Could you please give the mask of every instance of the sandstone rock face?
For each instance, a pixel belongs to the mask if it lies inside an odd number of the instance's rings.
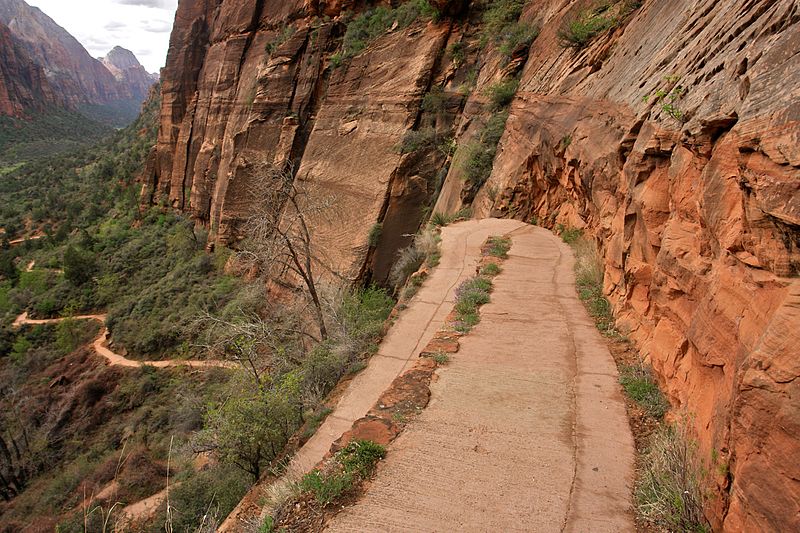
[[[36,87],[30,97],[42,98],[34,101],[22,100],[23,107],[38,110],[54,103],[75,109],[84,104],[113,104],[117,102],[142,102],[147,96],[147,91],[153,82],[144,70],[138,71],[123,69],[119,81],[104,64],[90,56],[80,43],[39,9],[31,6],[22,0],[0,0],[0,22],[16,41],[14,56],[24,54],[43,73],[48,89],[44,86],[44,82],[35,82]],[[8,82],[17,85],[30,85],[30,78],[37,79],[42,75],[24,71],[6,70],[6,77],[13,73],[20,77]],[[4,47],[0,53],[6,63],[10,60],[6,56],[12,55],[12,49]],[[56,98],[48,97],[48,93],[56,93]]]
[[[522,17],[542,29],[530,51],[503,61],[493,46],[479,47],[480,9],[469,2],[436,2],[446,15],[438,22],[418,22],[405,29],[392,28],[338,68],[330,57],[340,49],[349,10],[362,6],[350,1],[180,0],[163,79],[160,139],[144,174],[143,203],[168,203],[210,227],[218,242],[232,244],[242,237],[241,227],[259,201],[257,168],[263,161],[291,166],[311,198],[329,199],[336,209],[312,222],[322,262],[337,279],[384,282],[398,249],[406,245],[423,218],[420,210],[438,197],[434,210],[453,212],[470,203],[477,216],[504,216],[581,228],[599,242],[606,271],[605,288],[620,320],[655,369],[678,414],[687,413],[716,488],[708,513],[718,530],[739,531],[800,529],[800,407],[800,332],[800,121],[800,13],[792,0],[646,0],[617,27],[598,36],[582,49],[562,48],[558,35],[561,25],[589,2],[545,0],[529,4]],[[464,186],[465,148],[492,115],[486,89],[503,76],[520,70],[521,80],[489,179],[481,188]],[[407,132],[431,127],[458,142],[456,153],[438,146],[401,155],[397,147]],[[432,87],[442,88],[437,106],[421,105]],[[379,243],[368,242],[375,223],[383,224]],[[463,43],[466,57],[455,56],[453,43]]]
[[[0,23],[0,73],[0,115],[19,117],[23,116],[26,110],[40,110],[51,105],[58,105],[60,101],[47,79],[43,69],[31,60],[24,47],[15,38],[5,24]]]

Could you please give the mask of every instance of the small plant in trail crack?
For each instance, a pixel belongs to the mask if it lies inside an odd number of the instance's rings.
[[[487,242],[486,253],[492,256],[504,259],[508,258],[508,252],[511,247],[511,239],[507,237],[494,236],[489,238]]]
[[[440,365],[446,364],[450,361],[450,357],[447,353],[441,352],[436,352],[432,357],[435,362]]]
[[[480,322],[480,316],[478,312],[479,307],[489,302],[492,283],[490,279],[482,276],[478,276],[463,282],[456,290],[456,301],[454,309],[456,315],[454,325],[454,329],[460,333],[467,333],[476,325]]]
[[[366,440],[356,440],[351,442],[339,451],[323,470],[316,469],[304,476],[300,483],[301,491],[312,493],[318,504],[324,507],[333,502],[354,488],[355,484],[362,480],[369,478],[373,473],[378,462],[385,457],[386,451],[384,447],[374,442]]]
[[[678,83],[681,79],[676,76],[668,76],[663,79],[671,89],[658,88],[652,95],[645,95],[642,99],[646,104],[652,100],[654,104],[660,105],[661,110],[675,120],[681,122],[685,122],[685,114],[678,106],[676,102],[682,98],[686,94],[686,89]]]
[[[495,276],[499,274],[502,270],[496,263],[488,263],[480,271],[481,275],[488,276]]]

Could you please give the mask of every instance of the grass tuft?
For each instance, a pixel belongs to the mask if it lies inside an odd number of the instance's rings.
[[[511,247],[511,239],[507,237],[493,236],[488,239],[487,243],[486,254],[503,259],[508,258],[508,252]]]
[[[502,270],[496,263],[488,263],[481,269],[480,274],[483,276],[495,276],[499,274]]]
[[[711,528],[703,513],[704,498],[702,487],[704,479],[703,470],[698,457],[696,445],[687,432],[684,425],[680,424],[676,427],[663,426],[652,435],[650,445],[642,461],[643,469],[634,491],[638,513],[647,521],[669,531],[678,531],[703,533],[710,532]]]
[[[660,390],[654,378],[652,371],[649,367],[640,364],[638,365],[622,365],[620,368],[620,374],[619,381],[628,397],[634,401],[649,415],[656,419],[662,419],[668,410],[670,405]]]

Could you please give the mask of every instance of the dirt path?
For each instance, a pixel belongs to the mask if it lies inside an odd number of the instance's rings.
[[[33,236],[24,238],[20,238],[12,240],[11,240],[7,243],[11,246],[15,246],[23,244],[27,241],[39,240],[40,239],[44,237],[44,235],[35,235]]]
[[[330,449],[332,443],[352,427],[353,422],[365,415],[397,376],[413,366],[421,349],[425,347],[442,325],[453,304],[455,288],[464,280],[474,275],[481,247],[489,236],[506,233],[525,226],[520,221],[489,219],[462,223],[442,229],[442,259],[412,301],[408,309],[403,311],[384,339],[377,354],[371,358],[366,369],[354,378],[332,412],[310,440],[299,450],[290,463],[289,470],[295,476],[309,471],[321,461]],[[252,504],[247,497],[220,527],[219,532],[241,532],[240,518],[247,518],[252,511]],[[251,493],[260,495],[263,488],[256,486]]]
[[[104,358],[113,366],[133,367],[150,366],[162,368],[181,366],[187,366],[197,368],[215,367],[226,368],[235,368],[235,364],[227,361],[207,360],[170,360],[144,361],[132,360],[115,353],[107,347],[109,332],[105,326],[100,334],[93,342],[93,347],[98,355]],[[18,328],[24,325],[36,325],[58,323],[66,318],[48,319],[30,319],[25,311],[14,320],[13,327]],[[102,314],[84,315],[70,317],[75,320],[95,320],[104,324],[107,315]]]
[[[612,357],[575,293],[572,251],[546,230],[527,226],[512,233],[513,249],[496,281],[491,303],[481,308],[482,322],[461,341],[461,348],[431,386],[431,403],[390,446],[388,456],[361,500],[332,519],[328,530],[339,532],[477,531],[616,532],[635,530],[630,509],[630,492],[633,475],[633,445]],[[463,231],[459,225],[445,232],[444,259],[452,253],[452,232]],[[442,285],[428,286],[428,299],[443,291]],[[381,349],[391,350],[392,338]]]

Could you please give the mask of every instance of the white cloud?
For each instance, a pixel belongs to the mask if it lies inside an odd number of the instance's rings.
[[[61,0],[26,0],[29,4],[38,7],[81,42],[93,57],[103,56],[116,45],[135,51],[138,59],[149,72],[157,72],[165,63],[171,29],[178,0],[83,0],[76,2]]]

